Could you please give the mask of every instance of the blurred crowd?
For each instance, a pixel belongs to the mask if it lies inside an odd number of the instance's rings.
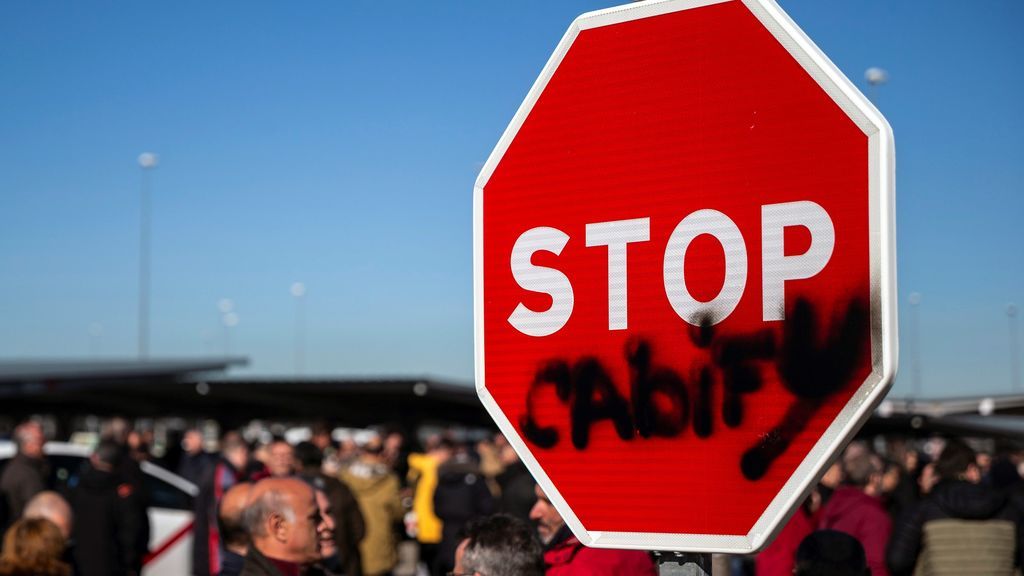
[[[829,558],[826,569],[805,574],[892,575],[1016,574],[1024,557],[1024,456],[1016,445],[1000,445],[995,454],[975,450],[960,439],[943,440],[936,438],[917,443],[898,441],[885,443],[884,450],[876,450],[861,440],[850,443],[772,542],[755,558],[757,576],[800,574],[802,560],[810,551],[819,559]]]
[[[279,436],[252,443],[238,431],[226,431],[213,443],[198,430],[187,430],[159,460],[150,455],[149,439],[119,418],[106,423],[94,450],[71,482],[54,483],[44,451],[44,429],[32,420],[19,425],[12,436],[18,451],[0,473],[0,524],[4,528],[0,575],[113,576],[139,574],[147,557],[150,529],[142,466],[147,459],[195,484],[192,574],[199,576],[393,575],[426,576],[654,575],[658,567],[647,552],[584,548],[501,435],[479,441],[458,441],[445,432],[412,441],[400,432],[382,430],[336,441],[327,425],[312,426],[307,440],[292,443]],[[729,565],[729,572],[763,575],[1012,574],[1024,551],[1024,462],[1019,451],[976,452],[962,440],[890,443],[878,452],[865,442],[852,442],[762,554]]]
[[[42,426],[32,421],[17,426],[13,438],[18,451],[0,473],[0,520],[6,535],[0,558],[0,575],[62,575],[103,576],[140,574],[147,556],[150,530],[142,463],[149,460],[196,485],[191,575],[281,575],[410,576],[590,573],[595,566],[619,574],[655,574],[654,563],[645,552],[586,549],[577,541],[506,441],[500,435],[480,441],[455,441],[456,434],[438,433],[414,444],[400,432],[382,430],[336,441],[327,425],[314,425],[307,440],[293,443],[278,435],[255,443],[233,430],[219,435],[214,452],[205,450],[212,443],[198,430],[188,430],[158,459],[149,452],[150,438],[120,418],[106,422],[94,450],[70,483],[53,482]]]

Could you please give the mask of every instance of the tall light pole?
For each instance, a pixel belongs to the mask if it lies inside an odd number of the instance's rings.
[[[150,200],[151,172],[158,166],[158,157],[155,153],[146,152],[139,155],[138,163],[142,171],[140,190],[140,233],[139,266],[138,327],[138,357],[143,360],[148,356],[149,340],[149,304],[150,264],[149,260],[150,244]]]
[[[869,98],[877,107],[877,91],[878,87],[888,82],[888,72],[882,68],[876,67],[870,67],[865,72],[865,79],[869,86]]]
[[[304,304],[306,292],[306,287],[304,283],[300,282],[295,282],[291,285],[290,292],[295,301],[294,350],[294,358],[293,356],[295,375],[301,375],[304,370],[304,357],[305,353],[304,346],[305,317]]]
[[[911,372],[912,380],[912,399],[916,400],[920,398],[922,387],[920,355],[921,351],[919,316],[919,306],[923,296],[918,292],[912,292],[909,296],[908,301],[911,307],[911,330],[913,343]]]
[[[225,358],[231,355],[230,334],[232,329],[239,324],[240,318],[236,312],[230,312],[223,315],[222,320],[225,330],[224,335],[225,339],[224,342],[225,350],[224,354]]]
[[[240,319],[238,315],[234,310],[234,302],[229,298],[223,298],[218,301],[217,306],[221,316],[221,322],[224,329],[223,335],[224,339],[224,357],[230,356],[230,330],[237,325]]]
[[[1011,390],[1015,392],[1019,391],[1020,385],[1020,370],[1018,344],[1018,322],[1017,324],[1018,309],[1016,305],[1012,303],[1006,307],[1006,313],[1008,318],[1009,328],[1010,361],[1011,377]]]
[[[93,357],[97,357],[100,353],[101,349],[101,340],[104,328],[102,323],[94,322],[89,326],[90,346],[90,352]]]
[[[214,335],[212,330],[207,329],[203,329],[200,334],[200,336],[202,343],[202,350],[204,355],[213,355],[216,353],[215,348]]]

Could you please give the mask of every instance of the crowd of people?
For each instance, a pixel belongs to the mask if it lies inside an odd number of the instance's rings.
[[[351,440],[336,445],[326,427],[315,427],[311,439],[293,446],[279,437],[251,452],[238,434],[225,435],[219,455],[204,466],[197,503],[194,575],[333,574],[380,576],[392,574],[399,562],[399,541],[409,537],[417,542],[419,572],[436,576],[451,574],[590,574],[589,566],[603,566],[606,573],[654,575],[656,567],[645,552],[586,549],[578,542],[503,437],[471,444],[459,443],[441,434],[427,439],[422,451],[411,452],[401,433],[374,434],[358,444]],[[282,528],[287,518],[301,518],[311,501],[318,506],[308,522],[291,525],[298,533]],[[182,462],[191,467],[192,457],[184,455]],[[292,542],[287,535],[300,533],[302,537]],[[320,547],[302,548],[311,541]]]
[[[400,432],[378,432],[336,443],[328,426],[314,426],[308,440],[293,444],[280,437],[253,443],[234,430],[220,435],[216,452],[206,452],[207,439],[197,430],[188,430],[157,463],[196,484],[192,574],[199,576],[391,575],[399,565],[401,542],[416,541],[418,573],[433,576],[654,575],[658,567],[647,552],[585,548],[576,537],[503,437],[473,443],[457,442],[445,434],[431,436],[415,451]],[[884,459],[863,442],[852,442],[773,541],[753,561],[758,575],[1012,574],[1024,555],[1024,484],[1019,453],[978,454],[960,440],[950,440],[932,460],[909,443],[889,447]],[[136,575],[141,572],[150,534],[140,461],[152,458],[145,439],[120,418],[110,421],[73,485],[51,486],[42,428],[37,422],[23,422],[12,435],[18,451],[0,473],[0,524],[5,529],[0,558],[0,576]]]
[[[1004,447],[995,454],[977,452],[960,439],[930,442],[937,457],[933,460],[907,443],[890,444],[885,459],[860,440],[850,444],[769,546],[756,557],[756,575],[769,576],[800,573],[798,548],[824,533],[839,533],[852,541],[852,547],[832,540],[818,548],[847,559],[855,547],[857,561],[832,565],[826,571],[804,573],[887,576],[892,575],[1014,574],[1024,560],[1024,482],[1020,472],[1024,467],[1020,451]]]
[[[31,420],[15,428],[13,437],[18,453],[6,464],[0,478],[0,525],[6,529],[0,559],[0,573],[4,576],[43,576],[139,574],[148,545],[150,528],[147,512],[147,502],[139,460],[133,458],[128,439],[130,431],[125,420],[110,421],[105,433],[72,483],[63,482],[58,486],[51,476],[49,462],[44,452],[45,436],[41,425]]]

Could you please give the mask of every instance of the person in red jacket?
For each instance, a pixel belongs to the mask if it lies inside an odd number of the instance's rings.
[[[761,576],[791,576],[794,571],[796,552],[802,540],[816,530],[821,512],[843,480],[842,465],[838,462],[831,465],[818,484],[771,543],[762,550],[756,558],[756,575]]]
[[[847,533],[860,541],[865,551],[868,565],[873,576],[889,576],[886,564],[886,547],[892,531],[891,520],[881,500],[883,462],[868,450],[844,457],[846,485],[838,488],[823,509],[818,524],[818,530],[834,530]]]
[[[544,546],[544,561],[547,567],[546,576],[572,576],[579,575],[602,576],[655,576],[656,570],[653,562],[647,553],[640,551],[589,548],[582,545],[570,532],[563,519],[540,488],[535,486],[537,501],[530,512],[530,517],[537,525],[538,534]]]

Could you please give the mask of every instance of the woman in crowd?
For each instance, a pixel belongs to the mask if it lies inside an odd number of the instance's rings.
[[[69,576],[71,571],[69,565],[61,561],[64,551],[65,541],[58,527],[48,520],[36,518],[19,520],[9,528],[4,537],[2,553],[0,553],[0,576]]]

